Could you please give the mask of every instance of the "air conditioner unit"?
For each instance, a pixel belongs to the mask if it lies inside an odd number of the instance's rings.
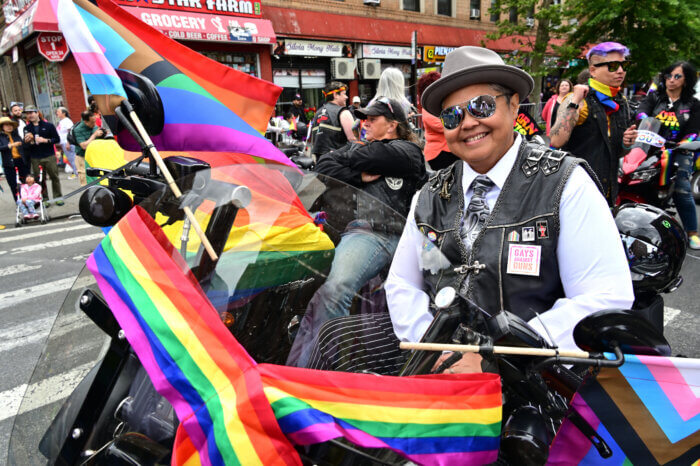
[[[381,59],[361,59],[359,62],[359,70],[361,79],[379,79],[381,74]]]
[[[481,14],[480,9],[471,9],[470,12],[470,19],[480,19]]]
[[[526,18],[526,26],[531,28],[534,27],[535,23],[535,22],[534,18]]]
[[[374,6],[380,6],[380,0],[363,0],[363,4],[365,5]]]
[[[333,79],[350,80],[355,78],[355,58],[331,58],[331,73]]]

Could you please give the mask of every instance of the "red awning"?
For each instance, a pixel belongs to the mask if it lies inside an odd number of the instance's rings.
[[[181,40],[211,41],[224,42],[241,42],[263,44],[274,44],[276,39],[272,24],[269,20],[254,18],[191,12],[156,9],[152,8],[122,7],[127,11],[141,20],[159,30],[171,38]]]
[[[60,32],[57,20],[50,4],[50,0],[36,0],[16,19],[7,25],[0,40],[0,55],[4,54],[34,32]]]

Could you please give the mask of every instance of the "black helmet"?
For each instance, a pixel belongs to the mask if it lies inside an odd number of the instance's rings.
[[[642,292],[653,292],[657,293],[673,291],[682,281],[680,272],[686,253],[687,243],[685,231],[677,221],[660,209],[646,204],[625,204],[615,209],[614,216],[630,267],[635,294]]]

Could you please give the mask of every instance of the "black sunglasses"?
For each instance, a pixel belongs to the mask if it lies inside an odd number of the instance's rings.
[[[617,71],[621,67],[626,72],[633,62],[628,61],[607,61],[609,62],[604,62],[593,64],[594,67],[598,67],[607,66],[609,72],[613,72]]]
[[[678,74],[678,73],[676,74],[667,74],[664,76],[667,80],[672,78],[676,80],[679,80],[683,78],[684,77],[682,74]]]
[[[499,97],[505,97],[510,98],[511,94],[500,94],[495,96],[489,95],[481,95],[473,98],[466,102],[446,108],[440,113],[440,117],[443,127],[449,130],[456,129],[464,119],[465,111],[475,118],[480,119],[488,118],[494,114],[496,109],[496,99]]]

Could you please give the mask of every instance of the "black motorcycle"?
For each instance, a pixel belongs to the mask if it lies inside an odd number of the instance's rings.
[[[109,186],[92,186],[81,198],[81,214],[93,225],[111,226],[132,207],[132,198],[123,193],[124,188],[155,219],[194,274],[226,326],[257,362],[284,364],[307,306],[327,277],[334,251],[347,225],[356,218],[358,204],[372,209],[368,217],[382,220],[370,226],[365,234],[387,233],[383,225],[402,225],[406,219],[357,189],[320,175],[275,165],[238,165],[212,169],[196,159],[177,157],[167,159],[169,168],[176,176],[184,197],[176,200],[155,168],[141,160],[114,172],[95,170],[109,181]],[[72,375],[51,393],[28,390],[14,424],[10,443],[9,464],[110,464],[137,465],[168,464],[178,421],[170,404],[156,392],[89,272],[83,270],[69,293],[57,317],[28,386],[69,370]],[[493,360],[502,377],[505,397],[502,443],[503,461],[521,465],[517,458],[526,458],[533,464],[541,464],[558,425],[567,413],[568,402],[581,380],[581,371],[566,367],[571,364],[582,368],[622,364],[622,351],[668,355],[671,349],[653,325],[622,310],[592,316],[577,326],[578,343],[592,352],[590,357],[566,358],[555,353],[549,358],[498,355],[488,348],[500,345],[552,350],[551,344],[526,323],[507,311],[490,316],[450,290],[442,293],[434,323],[423,338],[427,342],[475,343],[483,346],[482,355]],[[367,451],[333,440],[328,447],[299,451],[308,464],[335,464],[340,461],[362,464],[400,464],[405,461],[392,452]],[[419,351],[407,354],[403,375],[429,372],[438,353]],[[183,212],[185,205],[194,211],[219,258],[214,261],[205,251]],[[351,313],[373,312],[368,303],[381,299],[375,289],[357,293]],[[612,362],[601,355],[602,350],[617,354]],[[440,267],[454,267],[443,258],[435,257]],[[608,454],[604,443],[595,438],[602,455]],[[608,327],[607,333],[595,330]]]

